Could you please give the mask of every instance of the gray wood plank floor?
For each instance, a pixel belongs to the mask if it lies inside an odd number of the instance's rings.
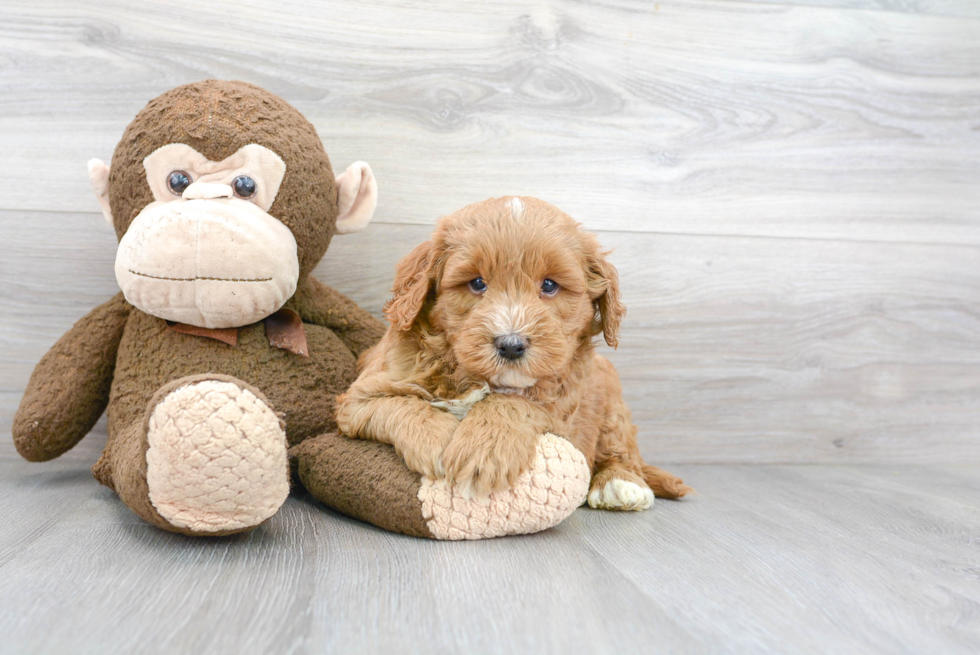
[[[88,468],[98,453],[100,435],[94,434],[77,450],[55,462],[34,466],[18,460],[8,445],[0,456],[0,653],[314,653],[337,652],[390,653],[757,653],[975,653],[980,647],[980,466],[772,466],[686,465],[676,469],[698,487],[700,494],[682,502],[659,501],[645,514],[614,514],[581,508],[556,529],[530,536],[473,543],[435,543],[386,533],[325,510],[308,498],[296,494],[272,520],[249,535],[227,539],[192,539],[166,533],[143,523],[91,477]]]

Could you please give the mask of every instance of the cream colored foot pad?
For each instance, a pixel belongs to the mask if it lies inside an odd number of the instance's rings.
[[[442,479],[423,478],[418,495],[427,527],[437,539],[456,540],[468,540],[537,532],[556,525],[568,516],[585,501],[591,477],[590,470],[583,454],[563,438],[550,434],[540,436],[536,456],[530,470],[520,475],[512,489],[491,494],[488,499],[467,499],[462,497]]]
[[[253,393],[231,382],[206,380],[179,388],[168,394],[153,410],[148,424],[147,477],[150,500],[161,516],[176,527],[202,532],[214,532],[241,529],[256,525],[273,515],[284,502],[289,492],[289,478],[286,437],[278,418],[268,406]]]

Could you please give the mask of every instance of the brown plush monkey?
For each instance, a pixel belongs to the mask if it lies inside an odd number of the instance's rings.
[[[88,164],[94,190],[119,239],[115,270],[122,292],[81,319],[44,357],[34,371],[13,423],[14,442],[25,459],[42,462],[63,454],[83,438],[108,406],[108,443],[92,472],[142,518],[166,530],[192,535],[224,535],[251,529],[274,515],[290,491],[289,455],[301,480],[315,497],[339,510],[395,531],[435,538],[475,538],[543,529],[560,521],[582,501],[589,474],[583,458],[563,439],[543,437],[535,465],[513,489],[485,503],[464,500],[442,484],[411,473],[388,446],[335,435],[334,400],[356,377],[356,358],[383,335],[383,325],[346,297],[310,276],[334,235],[359,231],[371,220],[378,190],[369,166],[358,161],[336,179],[314,127],[285,101],[248,83],[209,81],[175,88],[150,102],[126,129],[109,167],[96,159]]]

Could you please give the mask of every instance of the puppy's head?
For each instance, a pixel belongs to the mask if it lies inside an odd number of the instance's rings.
[[[385,307],[385,315],[396,330],[422,329],[442,334],[460,366],[472,376],[482,378],[496,388],[519,389],[561,376],[580,347],[602,332],[608,345],[617,346],[618,328],[626,310],[619,298],[617,270],[607,262],[598,241],[563,212],[543,201],[526,197],[507,197],[476,203],[440,220],[430,240],[420,245],[399,263],[392,298]]]

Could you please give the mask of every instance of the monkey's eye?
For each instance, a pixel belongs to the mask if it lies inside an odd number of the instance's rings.
[[[253,178],[246,176],[237,176],[233,182],[233,188],[236,195],[241,198],[250,198],[256,193],[256,183]]]
[[[474,293],[479,295],[485,292],[487,288],[487,284],[482,277],[477,277],[469,282],[468,285],[469,289]]]
[[[184,191],[192,183],[189,174],[184,171],[177,170],[170,173],[167,180],[167,185],[170,191],[180,197]]]
[[[543,295],[548,296],[553,296],[558,292],[559,286],[556,282],[550,279],[545,279],[542,283],[541,288]]]

